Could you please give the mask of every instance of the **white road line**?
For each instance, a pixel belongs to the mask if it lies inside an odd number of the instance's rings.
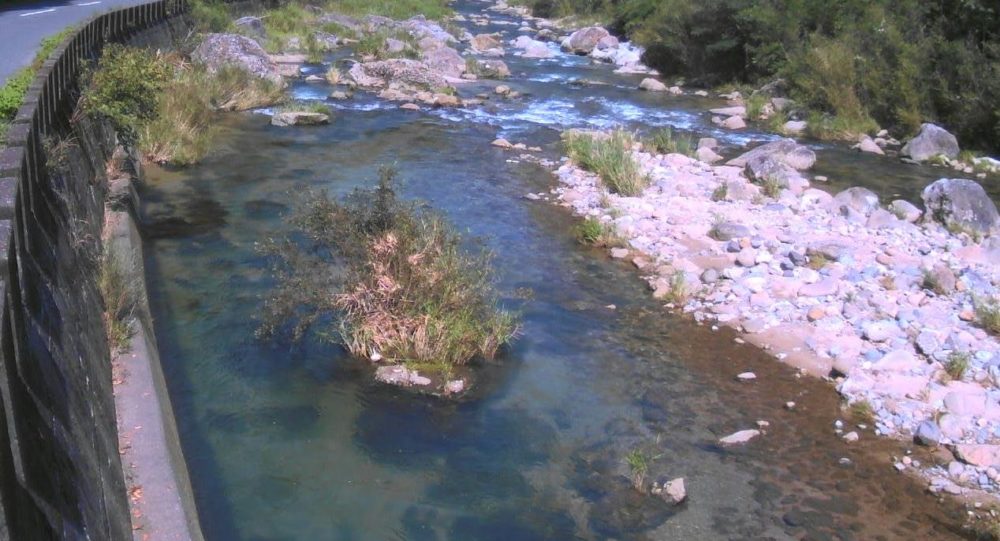
[[[101,0],[96,0],[98,1],[93,1],[89,2],[74,4],[76,6],[88,6],[97,4],[101,4]]]
[[[56,11],[56,9],[54,8],[49,8],[49,9],[32,12],[25,13],[19,15],[22,17],[34,15],[47,13]]]

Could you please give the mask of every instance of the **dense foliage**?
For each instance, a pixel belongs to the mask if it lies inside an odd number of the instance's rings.
[[[88,75],[80,106],[85,113],[109,119],[124,142],[136,144],[149,161],[185,165],[197,162],[208,153],[214,132],[214,111],[244,110],[276,103],[284,98],[280,85],[253,75],[238,66],[226,66],[212,73],[200,65],[190,63],[176,54],[160,54],[144,49],[109,44],[97,65]]]
[[[453,366],[464,364],[474,357],[490,358],[518,332],[517,316],[498,307],[488,254],[466,255],[460,246],[461,238],[444,219],[419,206],[396,199],[393,170],[384,169],[378,187],[370,190],[358,190],[342,202],[329,199],[324,193],[309,193],[289,219],[298,235],[261,244],[262,252],[271,256],[277,286],[266,301],[260,334],[266,336],[287,330],[296,339],[316,323],[323,322],[321,336],[328,336],[358,357],[403,362],[433,371],[449,372]]]
[[[1000,150],[1000,3],[990,0],[699,0],[530,0],[539,14],[554,16],[573,14],[600,15],[616,29],[648,48],[646,61],[668,76],[680,76],[698,84],[761,83],[780,77],[787,81],[791,95],[812,111],[837,116],[844,126],[871,126],[873,121],[902,133],[912,133],[922,121],[937,121],[956,133],[964,146]]]

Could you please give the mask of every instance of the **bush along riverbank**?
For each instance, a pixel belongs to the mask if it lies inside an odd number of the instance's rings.
[[[810,0],[793,4],[735,0],[708,2],[629,0],[615,2],[527,0],[536,15],[547,17],[575,16],[601,21],[646,49],[643,60],[666,76],[704,85],[734,82],[749,84],[783,79],[791,96],[820,119],[825,115],[829,124],[858,134],[869,131],[875,122],[903,135],[913,135],[926,120],[935,120],[955,132],[968,147],[997,152],[1000,112],[994,107],[1000,96],[1000,11],[988,2],[953,2],[885,1],[839,4]]]

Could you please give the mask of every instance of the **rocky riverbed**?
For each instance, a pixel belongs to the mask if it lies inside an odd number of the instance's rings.
[[[982,327],[976,307],[995,299],[1000,276],[1000,243],[995,238],[1000,222],[988,195],[971,179],[943,179],[923,188],[921,200],[882,199],[872,191],[861,187],[832,193],[810,172],[818,157],[812,146],[759,134],[749,134],[737,95],[727,107],[715,107],[716,122],[691,155],[655,153],[637,143],[630,152],[651,184],[639,197],[610,194],[596,174],[541,152],[546,142],[531,138],[538,132],[512,127],[511,119],[554,127],[605,128],[648,120],[672,126],[675,117],[657,117],[653,107],[637,112],[623,106],[598,115],[574,117],[585,100],[556,108],[536,93],[537,108],[504,116],[508,104],[525,100],[530,89],[519,80],[521,63],[591,62],[608,72],[639,77],[620,93],[707,98],[708,93],[662,82],[640,60],[642,51],[597,27],[576,28],[528,15],[524,8],[497,3],[480,13],[461,15],[456,20],[468,26],[509,25],[509,31],[479,34],[452,31],[420,17],[401,22],[377,17],[335,20],[364,32],[404,33],[410,37],[383,43],[398,58],[350,57],[329,66],[338,74],[324,78],[338,90],[322,96],[298,86],[292,94],[326,101],[336,108],[364,110],[386,106],[431,112],[445,119],[474,119],[492,125],[500,137],[493,144],[510,152],[510,161],[531,161],[550,167],[559,183],[552,191],[527,194],[530,200],[551,200],[607,225],[621,241],[608,249],[610,256],[634,266],[666,309],[681,311],[706,324],[733,327],[740,338],[817,377],[829,379],[852,406],[854,423],[840,422],[830,427],[848,443],[878,435],[913,440],[937,449],[936,464],[901,456],[893,466],[925,477],[932,491],[973,496],[1000,491],[1000,343]],[[264,76],[323,82],[322,70],[293,55],[274,56],[246,46],[231,62],[253,50],[251,65]],[[890,137],[868,138],[880,149],[897,147]],[[576,87],[617,84],[595,79],[571,81]],[[733,152],[749,140],[766,143],[745,153]],[[794,410],[794,396],[773,398]],[[352,94],[357,89],[378,102],[367,101]]]

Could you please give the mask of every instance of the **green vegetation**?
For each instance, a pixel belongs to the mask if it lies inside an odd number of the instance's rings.
[[[692,135],[688,134],[680,135],[676,134],[671,127],[664,127],[653,132],[644,142],[644,146],[660,154],[676,153],[691,157],[696,149],[694,140]]]
[[[813,270],[818,271],[825,267],[831,263],[831,261],[828,257],[821,253],[813,253],[808,255],[808,259],[807,266]]]
[[[936,273],[929,269],[924,269],[922,275],[921,288],[932,292],[938,295],[943,295],[947,293],[947,291],[941,283]]]
[[[293,112],[308,112],[325,114],[329,115],[331,112],[330,107],[324,102],[316,100],[302,100],[300,101],[295,101],[282,105],[279,109],[280,111]]]
[[[626,455],[625,460],[630,469],[631,479],[634,488],[639,491],[643,491],[645,483],[646,476],[649,470],[650,457],[640,449],[636,448],[631,451]]]
[[[220,0],[192,0],[190,15],[196,31],[204,33],[218,33],[233,31],[233,18],[228,6]]]
[[[609,247],[622,246],[624,241],[616,229],[613,224],[603,222],[597,218],[590,217],[586,218],[576,226],[576,237],[581,243],[601,247]]]
[[[834,3],[824,0],[769,1],[750,0],[526,0],[538,16],[578,14],[596,17],[648,49],[644,60],[667,77],[685,77],[690,83],[712,85],[731,82],[756,85],[782,79],[791,98],[826,121],[815,123],[815,133],[830,137],[870,131],[877,123],[902,135],[913,134],[923,120],[939,122],[957,135],[963,146],[1000,151],[1000,23],[1000,6],[994,0],[848,0]]]
[[[391,362],[400,362],[446,372],[477,357],[493,358],[500,347],[514,338],[519,328],[516,315],[499,308],[488,254],[466,255],[460,248],[461,238],[442,218],[419,206],[396,199],[394,170],[383,169],[377,189],[358,190],[342,202],[333,201],[323,193],[310,193],[289,219],[296,230],[296,236],[267,242],[260,249],[271,257],[277,286],[266,301],[259,336],[269,336],[288,330],[295,340],[317,321],[328,325],[325,335],[344,346],[353,355],[368,359],[377,355]]]
[[[81,110],[86,113],[107,118],[114,126],[122,140],[129,144],[136,144],[146,158],[155,162],[183,165],[197,162],[208,152],[214,132],[214,112],[221,110],[243,110],[275,103],[281,100],[283,95],[279,85],[255,76],[235,66],[225,67],[213,73],[201,66],[188,64],[176,56],[157,54],[144,49],[130,48],[112,44],[107,46],[95,69],[88,75],[81,103]]]
[[[364,35],[354,47],[355,54],[361,57],[373,57],[378,60],[383,60],[393,58],[408,58],[415,59],[419,57],[416,41],[414,37],[405,32],[393,32],[381,31]],[[404,46],[397,50],[392,50],[388,43],[389,38],[402,42]]]
[[[137,297],[137,285],[130,275],[128,264],[123,255],[106,247],[100,261],[98,286],[104,302],[104,316],[108,340],[112,355],[128,351],[129,347],[129,341],[133,333],[134,312],[136,307]]]
[[[987,299],[977,298],[973,300],[977,322],[982,328],[995,335],[1000,335],[1000,303],[995,299]]]
[[[621,130],[617,130],[608,135],[587,133],[572,131],[564,134],[563,142],[569,156],[579,167],[597,174],[607,189],[614,193],[626,196],[638,196],[649,184],[649,178],[640,172],[639,166],[632,154],[634,140],[631,135]]]
[[[319,4],[326,9],[353,16],[374,15],[380,15],[399,20],[406,19],[418,15],[423,15],[429,19],[440,20],[452,14],[452,10],[448,6],[448,0],[328,0]]]
[[[172,67],[159,56],[145,49],[131,48],[116,44],[109,44],[93,72],[89,73],[80,106],[86,114],[98,115],[108,119],[122,138],[130,143],[137,139],[139,128],[156,118],[158,96],[172,75]]]
[[[779,198],[783,189],[781,182],[776,178],[772,176],[765,176],[760,183],[762,193],[767,197],[774,199]]]
[[[711,200],[714,202],[718,202],[723,201],[727,198],[728,194],[728,183],[722,183],[714,189],[711,195]]]
[[[971,357],[968,352],[964,352],[952,351],[948,356],[945,363],[945,370],[948,376],[954,380],[961,381],[964,377],[969,367]]]
[[[685,305],[690,295],[686,278],[684,272],[676,269],[671,275],[668,284],[668,288],[662,299],[670,303],[677,305]]]
[[[39,50],[30,65],[21,69],[9,77],[0,89],[0,147],[3,147],[3,140],[8,128],[9,124],[13,119],[21,106],[28,89],[38,70],[54,49],[74,31],[74,27],[68,27],[58,33],[42,39],[40,43]]]
[[[867,400],[861,399],[849,404],[849,412],[852,418],[859,422],[870,425],[874,423],[875,417],[874,409]]]

